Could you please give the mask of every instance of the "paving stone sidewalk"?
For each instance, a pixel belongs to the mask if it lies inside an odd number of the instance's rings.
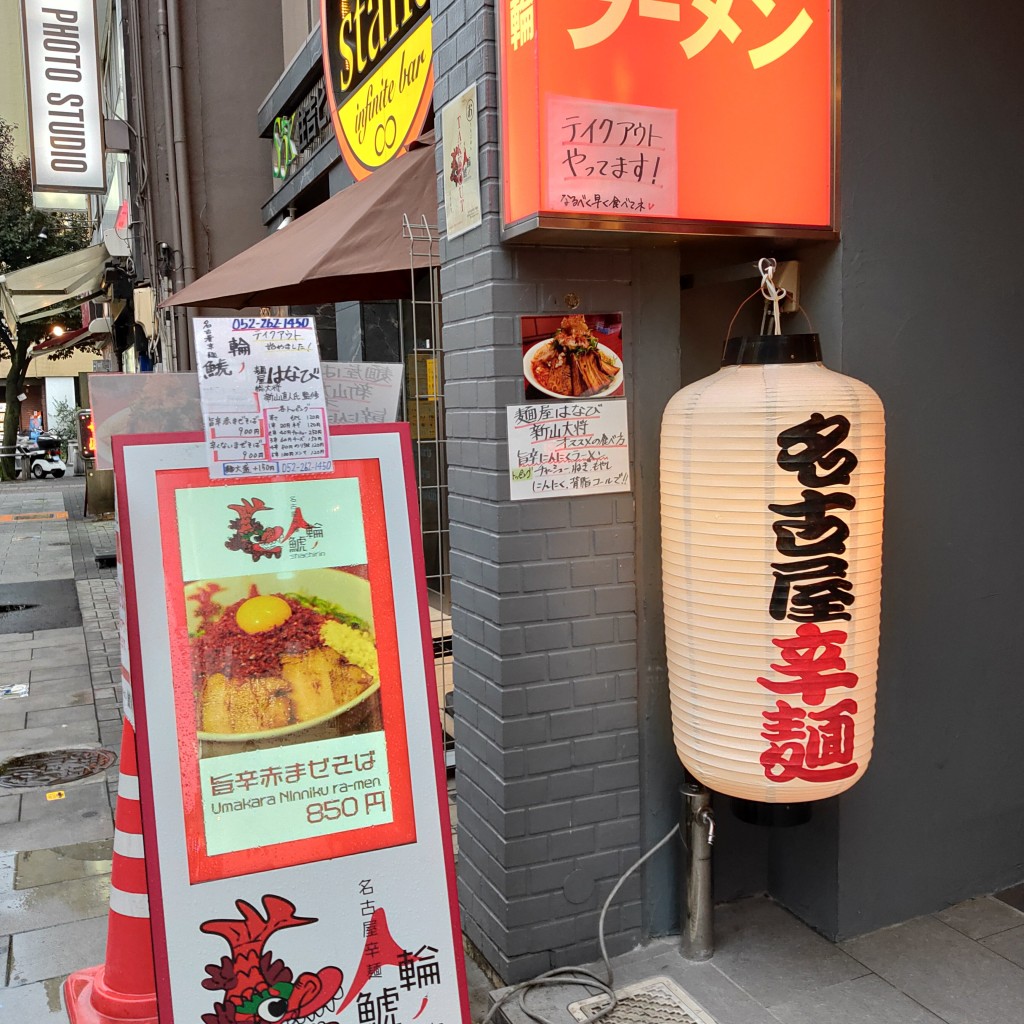
[[[112,523],[84,517],[84,478],[0,484],[0,764],[23,755],[51,755],[32,763],[34,785],[12,786],[12,775],[0,775],[0,1021],[68,1021],[59,990],[67,973],[104,962],[113,822],[121,725],[115,571],[97,566],[94,555],[114,550]],[[70,782],[61,777],[77,759],[93,760],[92,752],[105,749],[116,758],[107,770]],[[14,625],[27,619],[32,628]]]

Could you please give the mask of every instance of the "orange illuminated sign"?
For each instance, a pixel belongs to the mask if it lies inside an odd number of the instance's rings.
[[[835,221],[835,77],[833,3],[823,0],[499,0],[503,179],[503,223],[508,238],[546,227],[717,234],[772,233],[800,236],[831,234]]]
[[[83,456],[93,460],[96,456],[94,424],[91,409],[78,412],[79,433]]]

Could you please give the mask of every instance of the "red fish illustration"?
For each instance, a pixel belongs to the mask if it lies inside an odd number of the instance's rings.
[[[235,902],[242,919],[211,920],[199,926],[202,932],[221,936],[229,943],[232,955],[222,957],[220,964],[207,964],[203,988],[224,991],[224,1001],[215,1004],[213,1012],[202,1016],[203,1024],[273,1024],[339,1013],[354,999],[380,966],[404,963],[418,958],[403,951],[390,935],[383,909],[378,907],[369,921],[367,944],[346,997],[340,997],[344,973],[336,966],[325,966],[315,973],[302,973],[296,979],[290,968],[265,949],[269,936],[282,929],[313,924],[319,919],[296,916],[294,904],[281,897],[266,894],[262,901],[266,917],[242,899]]]

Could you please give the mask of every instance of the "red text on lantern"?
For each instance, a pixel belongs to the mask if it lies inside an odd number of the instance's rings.
[[[786,782],[796,779],[812,782],[830,782],[848,778],[856,773],[858,766],[853,760],[854,732],[854,715],[857,710],[857,701],[848,698],[820,711],[807,711],[782,700],[776,701],[776,710],[763,712],[764,728],[761,734],[770,743],[759,759],[769,780],[777,782]]]
[[[845,671],[846,664],[841,655],[841,644],[847,640],[847,634],[840,630],[823,631],[813,622],[798,627],[796,636],[772,641],[780,650],[783,663],[770,665],[775,672],[792,677],[786,680],[774,680],[759,676],[757,681],[776,694],[800,694],[804,704],[821,705],[831,688],[852,688],[859,680],[855,673]]]

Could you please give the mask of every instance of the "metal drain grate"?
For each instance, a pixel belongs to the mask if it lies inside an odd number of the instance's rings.
[[[0,763],[0,789],[16,789],[53,786],[83,779],[103,772],[115,762],[116,756],[113,752],[103,749],[80,749],[72,748],[40,752],[17,756]]]
[[[602,1019],[601,1024],[717,1024],[716,1020],[687,993],[668,977],[659,976],[615,991],[619,1002],[613,1012]],[[588,1022],[608,1004],[608,996],[598,995],[570,1004],[568,1010],[578,1022]]]

